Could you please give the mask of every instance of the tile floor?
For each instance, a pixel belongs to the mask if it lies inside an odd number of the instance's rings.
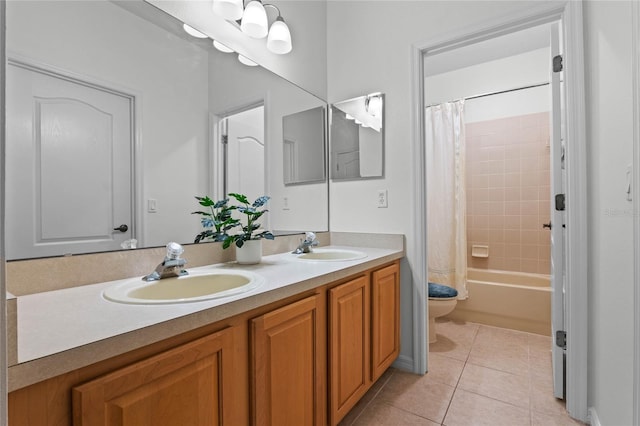
[[[460,323],[445,319],[437,322],[438,342],[430,345],[429,364],[429,373],[423,376],[416,375],[390,368],[342,421],[339,426],[455,425],[527,426],[576,425],[583,424],[568,417],[563,403],[553,397],[551,369],[550,338],[533,334],[470,323]]]

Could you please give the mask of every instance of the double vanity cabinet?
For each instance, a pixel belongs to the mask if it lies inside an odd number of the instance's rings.
[[[9,426],[36,425],[250,425],[336,425],[399,355],[399,260],[395,260],[328,283],[132,351],[66,373],[14,391],[9,394]]]

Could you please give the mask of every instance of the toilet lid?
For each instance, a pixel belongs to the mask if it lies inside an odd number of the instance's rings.
[[[433,283],[428,283],[428,298],[449,298],[458,296],[458,291],[451,287],[445,285]]]

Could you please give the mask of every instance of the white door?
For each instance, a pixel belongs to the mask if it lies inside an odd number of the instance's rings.
[[[60,75],[16,63],[7,65],[6,220],[7,259],[17,259],[101,251],[119,249],[122,242],[133,235],[132,186],[132,146],[131,99]]]
[[[565,223],[565,215],[561,205],[563,201],[559,199],[564,193],[564,169],[563,164],[564,142],[562,136],[563,111],[562,98],[562,88],[560,62],[558,58],[561,54],[558,22],[551,25],[551,77],[552,107],[550,124],[551,168],[551,213],[551,277],[552,299],[552,358],[554,389],[554,397],[565,399],[565,345],[562,344],[565,327],[565,276],[564,271]]]
[[[230,192],[244,194],[252,201],[265,194],[265,152],[264,141],[265,137],[264,120],[264,105],[226,117],[227,140],[226,167],[226,193]]]

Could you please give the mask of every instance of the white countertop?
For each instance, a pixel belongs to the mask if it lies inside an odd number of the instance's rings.
[[[403,250],[359,247],[329,246],[327,248],[336,248],[356,250],[366,253],[365,258],[355,260],[333,261],[296,260],[296,255],[285,253],[262,257],[262,263],[255,265],[239,265],[235,263],[218,264],[196,268],[190,270],[225,269],[240,269],[254,272],[265,278],[266,282],[263,286],[245,293],[220,299],[196,302],[160,305],[135,305],[112,302],[101,297],[103,289],[127,280],[120,280],[17,297],[18,364],[14,368],[58,354],[80,348],[86,348],[97,342],[128,334],[129,338],[116,353],[131,350],[131,333],[162,323],[169,326],[172,320],[201,312],[206,313],[206,320],[213,322],[322,285],[404,256]],[[26,384],[15,376],[13,388]],[[77,362],[76,369],[87,364],[86,360]],[[140,339],[139,347],[150,342]],[[44,363],[36,369],[41,370],[46,367]],[[63,369],[70,372],[71,365]],[[24,382],[33,383],[35,378]],[[203,324],[194,323],[193,328]]]

